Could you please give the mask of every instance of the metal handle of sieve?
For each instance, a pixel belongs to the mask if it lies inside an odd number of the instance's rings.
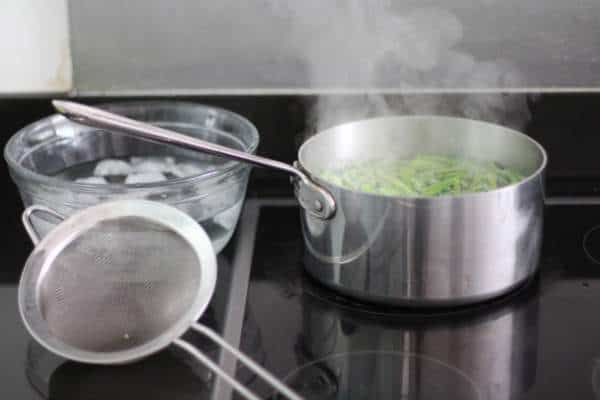
[[[39,212],[48,214],[53,216],[62,221],[66,219],[66,217],[59,213],[47,207],[39,205],[32,205],[27,207],[22,214],[22,222],[26,230],[34,245],[37,245],[41,239],[39,235],[36,231],[31,220],[31,218],[35,213]]]
[[[190,328],[203,335],[211,340],[233,355],[236,359],[247,367],[268,383],[281,394],[292,400],[303,400],[300,396],[281,382],[274,376],[237,349],[226,342],[215,332],[211,329],[195,322]],[[247,399],[252,400],[260,400],[260,398],[253,393],[241,383],[224,371],[208,357],[201,352],[189,343],[181,339],[176,339],[173,343],[192,355],[213,372],[224,380]]]

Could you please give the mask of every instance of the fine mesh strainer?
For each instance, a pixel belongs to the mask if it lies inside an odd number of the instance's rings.
[[[49,350],[68,359],[87,363],[117,364],[135,361],[173,344],[189,352],[248,399],[259,399],[256,395],[222,370],[208,357],[179,337],[190,328],[217,343],[289,399],[302,399],[261,367],[227,343],[214,331],[196,322],[208,306],[216,284],[216,258],[207,234],[191,217],[173,207],[160,203],[141,200],[121,200],[103,203],[81,210],[67,219],[48,208],[34,205],[26,209],[23,215],[23,222],[35,246],[24,267],[19,287],[19,308],[26,327],[34,338]],[[34,213],[47,213],[63,221],[41,241],[30,222]]]

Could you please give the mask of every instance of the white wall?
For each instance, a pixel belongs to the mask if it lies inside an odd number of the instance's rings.
[[[72,71],[68,29],[68,20],[66,0],[0,0],[0,95],[23,94],[53,93],[68,92],[72,87]]]

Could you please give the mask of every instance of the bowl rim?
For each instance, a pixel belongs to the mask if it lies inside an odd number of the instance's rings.
[[[41,174],[24,167],[20,163],[9,150],[14,147],[16,142],[36,125],[47,123],[61,114],[52,114],[32,122],[21,128],[11,136],[4,147],[4,158],[9,166],[10,173],[18,176],[27,182],[31,182],[84,192],[105,193],[113,193],[116,188],[128,191],[145,190],[197,183],[203,181],[229,176],[243,169],[250,168],[249,164],[231,160],[227,161],[221,168],[206,171],[200,174],[185,177],[168,179],[164,181],[156,182],[130,184],[118,183],[94,184],[68,181],[48,175]],[[260,136],[256,127],[250,120],[241,115],[229,110],[220,107],[186,101],[146,100],[134,100],[132,101],[102,102],[93,105],[100,108],[117,107],[183,107],[188,109],[197,108],[222,114],[241,123],[249,128],[248,132],[251,136],[251,140],[243,151],[254,154],[260,143]],[[222,134],[229,134],[218,129],[206,127],[205,129]]]

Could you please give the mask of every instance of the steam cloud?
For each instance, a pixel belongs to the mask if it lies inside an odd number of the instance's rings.
[[[401,89],[404,93],[428,90],[432,92],[456,89],[473,92],[481,89],[515,87],[522,83],[522,76],[507,59],[478,60],[460,48],[464,33],[463,25],[454,14],[440,8],[420,8],[402,12],[396,10],[394,2],[382,0],[305,0],[301,2],[263,0],[268,2],[268,9],[284,20],[288,28],[289,50],[305,64],[310,84],[315,87],[343,90],[361,88],[367,93],[380,93],[386,89]],[[346,96],[340,95],[319,97],[313,108],[311,126],[318,130],[343,122],[381,115],[402,114],[432,114],[453,115],[496,122],[521,128],[530,118],[526,95],[487,90],[475,94],[431,95],[424,94],[396,95],[371,94]]]

